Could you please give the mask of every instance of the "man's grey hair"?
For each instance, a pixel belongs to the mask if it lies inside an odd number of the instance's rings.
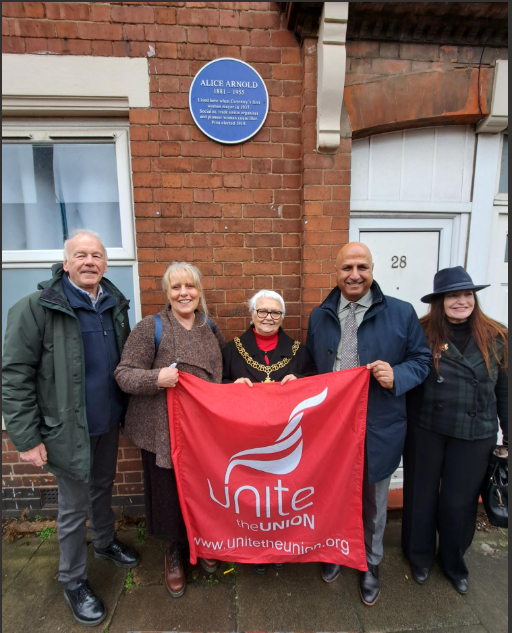
[[[248,303],[250,313],[253,315],[256,309],[259,299],[265,298],[272,299],[279,302],[281,306],[281,310],[284,318],[286,310],[284,301],[281,295],[274,291],[270,290],[262,289],[252,296]]]
[[[63,251],[64,260],[69,260],[69,251],[68,253],[69,242],[76,237],[80,235],[85,235],[93,237],[97,239],[101,244],[104,253],[105,261],[107,261],[108,257],[106,248],[101,239],[100,235],[94,231],[87,229],[83,228],[79,228],[74,230],[64,242]]]

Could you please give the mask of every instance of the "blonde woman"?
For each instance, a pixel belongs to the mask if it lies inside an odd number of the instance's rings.
[[[185,590],[186,580],[183,568],[181,546],[186,540],[186,530],[181,512],[172,462],[166,398],[166,389],[174,387],[179,379],[179,371],[183,371],[209,382],[222,383],[222,348],[225,344],[224,337],[216,325],[209,321],[200,272],[195,266],[184,262],[173,262],[163,276],[163,287],[167,294],[168,304],[158,315],[146,317],[136,325],[125,345],[120,363],[114,374],[122,390],[132,395],[127,413],[124,432],[141,450],[144,473],[146,520],[149,535],[164,540],[166,545],[165,564],[166,587],[173,598],[181,597]],[[208,573],[214,573],[218,567],[218,561],[199,559],[202,566]]]

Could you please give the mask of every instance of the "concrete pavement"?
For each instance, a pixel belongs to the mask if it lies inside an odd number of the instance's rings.
[[[188,585],[184,597],[175,601],[169,597],[164,587],[163,566],[164,555],[161,545],[149,538],[139,547],[141,562],[131,575],[107,561],[96,560],[89,546],[89,583],[103,599],[108,610],[108,618],[94,630],[107,633],[189,631],[223,631],[366,632],[505,633],[508,629],[508,530],[478,532],[466,558],[470,573],[470,590],[464,597],[457,593],[436,566],[427,584],[420,586],[414,582],[400,548],[400,520],[393,519],[388,522],[385,540],[385,558],[380,568],[382,584],[381,597],[373,608],[366,607],[361,603],[358,592],[358,572],[345,567],[339,580],[329,586],[320,579],[320,564],[287,565],[278,572],[270,566],[265,577],[257,576],[249,565],[236,565],[234,571],[224,574],[231,567],[225,562],[214,576],[207,575],[198,567],[187,566]],[[37,537],[22,537],[12,543],[3,538],[2,595],[3,632],[74,633],[85,629],[74,622],[57,580],[58,554],[58,538],[54,535],[42,544]],[[137,533],[132,530],[119,533],[120,539],[135,546]]]

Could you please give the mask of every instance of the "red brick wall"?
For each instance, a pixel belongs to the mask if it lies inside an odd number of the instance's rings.
[[[303,66],[300,47],[285,25],[277,3],[261,2],[29,3],[14,2],[2,4],[3,52],[78,55],[146,57],[152,46],[156,55],[149,57],[151,108],[130,110],[130,132],[142,316],[154,313],[166,302],[160,280],[168,264],[174,260],[192,261],[202,270],[209,310],[229,339],[250,325],[245,302],[259,289],[270,288],[282,293],[287,305],[286,329],[292,337],[300,337],[301,249]],[[193,77],[204,64],[219,57],[233,57],[249,62],[264,78],[271,102],[265,124],[257,135],[243,145],[223,146],[208,139],[194,124],[188,108],[188,92]],[[40,488],[55,485],[54,479],[18,462],[16,454],[8,451],[6,457],[15,461],[4,464],[4,503],[13,511],[17,498],[37,503]],[[116,483],[116,504],[141,508],[141,468],[139,452],[123,439]]]
[[[142,315],[154,314],[165,302],[160,280],[169,262],[178,259],[196,263],[203,273],[208,305],[228,339],[248,328],[247,299],[260,288],[272,288],[282,293],[287,304],[286,330],[293,336],[304,338],[308,316],[335,284],[333,261],[340,246],[348,242],[351,138],[343,138],[335,156],[316,153],[316,39],[306,39],[301,49],[287,28],[277,2],[146,2],[114,3],[8,2],[2,4],[3,53],[146,57],[152,47],[155,56],[149,57],[151,108],[131,110],[129,117]],[[488,107],[496,58],[507,58],[507,49],[348,41],[345,100],[355,137],[421,125],[472,122],[482,117]],[[193,77],[206,62],[224,56],[239,58],[251,64],[264,78],[270,97],[269,114],[260,132],[245,144],[230,146],[212,142],[195,127],[188,109],[188,91]],[[13,513],[39,501],[39,488],[54,487],[54,478],[18,462],[18,458],[4,431],[3,454],[4,510]],[[142,478],[139,451],[122,438],[115,488],[115,505],[135,514],[142,514]],[[395,98],[406,95],[397,110]],[[51,513],[38,507],[32,514]]]
[[[334,268],[334,261],[341,246],[348,242],[350,185],[351,139],[342,139],[337,154],[329,155],[316,153],[317,83],[317,39],[306,39],[303,44],[304,66],[302,124],[303,137],[302,150],[303,205],[302,210],[302,298],[301,311],[303,332],[305,336],[309,316],[313,308],[323,301],[336,283]]]
[[[250,322],[244,303],[257,290],[270,287],[282,293],[287,304],[287,329],[292,336],[300,336],[301,210],[301,122],[302,64],[300,47],[286,28],[277,3],[261,2],[59,3],[3,3],[3,51],[13,53],[45,53],[145,57],[151,45],[157,54],[149,59],[151,106],[148,110],[135,109],[130,112],[130,130],[141,299],[143,316],[154,313],[166,302],[160,280],[169,262],[180,259],[196,263],[203,273],[208,305],[221,328],[231,337],[244,331]],[[249,62],[265,79],[271,102],[264,128],[244,145],[224,146],[209,140],[194,124],[188,108],[188,92],[193,77],[205,63],[225,55]]]
[[[19,516],[25,509],[29,509],[29,516],[55,516],[57,511],[56,507],[43,506],[41,492],[55,489],[57,483],[55,477],[43,469],[20,462],[18,453],[8,437],[6,431],[2,431],[2,508],[4,515]],[[126,438],[121,437],[118,455],[117,472],[113,491],[115,504],[118,514],[123,506],[125,514],[140,516],[144,514],[143,486],[142,481],[142,464],[139,450]]]

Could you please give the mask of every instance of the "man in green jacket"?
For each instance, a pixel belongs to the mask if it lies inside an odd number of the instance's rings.
[[[86,520],[88,516],[96,557],[111,560],[120,567],[131,568],[139,563],[139,555],[134,549],[121,543],[114,533],[115,517],[111,506],[113,484],[116,473],[119,427],[126,409],[126,398],[118,387],[113,374],[130,331],[128,316],[129,303],[119,290],[103,276],[107,269],[106,250],[98,235],[89,230],[78,230],[64,245],[64,263],[52,266],[53,278],[38,285],[38,290],[21,300],[9,310],[5,335],[3,362],[3,413],[8,434],[24,462],[46,469],[57,477],[59,498],[57,525],[60,550],[59,579],[64,588],[64,596],[78,622],[88,626],[99,624],[106,616],[106,608],[88,585],[86,570],[87,555]]]

